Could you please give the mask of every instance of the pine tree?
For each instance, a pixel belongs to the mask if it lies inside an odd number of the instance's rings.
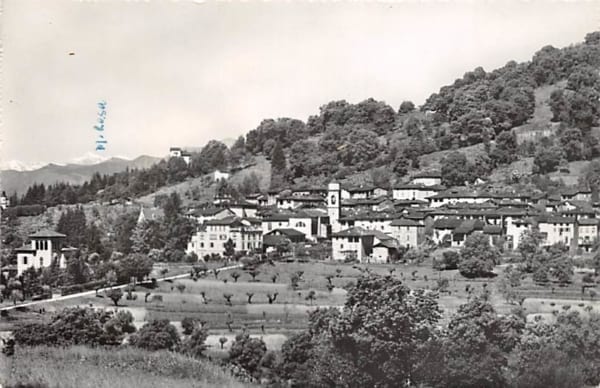
[[[282,174],[286,169],[286,160],[283,151],[279,142],[276,142],[275,146],[272,152],[271,159],[271,164],[273,173]]]

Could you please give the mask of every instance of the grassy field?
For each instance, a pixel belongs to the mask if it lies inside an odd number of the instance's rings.
[[[42,347],[28,348],[19,348],[13,358],[7,358],[2,355],[2,386],[10,386],[19,383],[44,383],[50,387],[73,388],[119,388],[142,387],[146,388],[181,387],[245,387],[249,386],[237,381],[218,366],[207,361],[193,359],[174,353],[164,351],[156,352],[148,352],[131,348],[125,348],[117,350],[92,349],[78,346],[63,349]]]

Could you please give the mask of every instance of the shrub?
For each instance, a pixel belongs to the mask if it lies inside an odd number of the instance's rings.
[[[433,268],[439,270],[450,270],[457,269],[460,258],[459,254],[455,251],[450,250],[443,253],[441,260],[434,260],[433,264]]]
[[[184,317],[181,322],[182,330],[183,328],[183,333],[186,335],[191,335],[193,331],[196,326],[196,320],[190,317]]]
[[[133,317],[129,312],[121,312],[116,315],[109,311],[98,311],[87,308],[66,308],[55,314],[49,323],[30,323],[19,326],[14,332],[15,341],[20,345],[35,346],[39,345],[62,346],[68,346],[81,344],[90,346],[119,344],[125,333],[134,332]]]
[[[582,281],[585,283],[594,283],[595,281],[594,277],[591,273],[587,273],[583,276]]]
[[[154,320],[145,324],[138,332],[130,337],[130,344],[133,346],[152,351],[163,349],[172,350],[176,348],[180,343],[180,339],[176,329],[168,320],[164,319],[165,320]]]
[[[194,328],[189,338],[184,341],[181,347],[182,354],[183,353],[193,357],[198,358],[202,357],[204,350],[205,352],[206,347],[205,343],[208,336],[207,330],[198,327]]]
[[[247,334],[239,334],[232,344],[230,351],[230,362],[243,368],[253,375],[257,373],[260,365],[260,363],[267,350],[266,345],[262,339],[256,338],[252,338]]]

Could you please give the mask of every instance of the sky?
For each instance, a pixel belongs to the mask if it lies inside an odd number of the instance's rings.
[[[24,163],[66,162],[85,155],[135,157],[142,155],[165,156],[170,146],[200,147],[212,139],[230,139],[246,133],[266,118],[293,117],[305,121],[327,102],[344,99],[354,104],[372,96],[397,108],[404,99],[419,105],[430,95],[479,65],[489,72],[511,60],[526,61],[545,44],[562,47],[583,41],[586,34],[600,28],[600,1],[416,1],[394,2],[290,1],[271,2],[247,1],[109,1],[3,0],[1,31],[2,47],[0,161],[17,160]],[[98,102],[106,100],[106,119],[104,125],[105,150],[96,151]]]

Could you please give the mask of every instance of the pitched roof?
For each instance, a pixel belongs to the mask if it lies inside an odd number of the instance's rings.
[[[399,218],[401,219],[394,219],[391,224],[391,226],[407,226],[422,227],[423,225],[418,222],[411,219],[403,218]]]
[[[460,225],[463,221],[464,220],[454,217],[449,217],[445,218],[442,218],[434,221],[433,226],[436,229],[454,229]]]
[[[370,236],[372,235],[371,231],[369,231],[361,227],[351,227],[353,228],[346,229],[332,234],[333,237],[357,237]]]
[[[36,250],[31,248],[31,246],[28,246],[26,245],[15,249],[15,252],[35,252]]]
[[[551,216],[540,216],[539,223],[563,224],[566,223],[574,223],[576,218],[572,217],[552,216]]]
[[[595,218],[582,218],[576,221],[580,225],[598,225],[598,222],[599,220]]]
[[[49,230],[42,230],[28,236],[31,238],[64,238],[67,236],[64,234]]]
[[[485,222],[475,219],[476,220],[470,219],[468,220],[463,220],[463,221],[459,226],[454,229],[453,233],[465,234],[469,234],[474,231],[477,230],[483,230],[484,225],[485,227]]]
[[[500,235],[503,233],[503,229],[502,226],[498,225],[485,225],[483,228],[483,233],[487,234],[491,234]]]
[[[291,237],[304,237],[305,233],[302,232],[292,228],[277,228],[265,234],[268,235],[273,235],[277,232],[279,232],[284,235]]]
[[[420,178],[441,178],[442,176],[441,171],[436,170],[433,170],[429,171],[424,171],[420,173],[413,175],[411,179]]]

